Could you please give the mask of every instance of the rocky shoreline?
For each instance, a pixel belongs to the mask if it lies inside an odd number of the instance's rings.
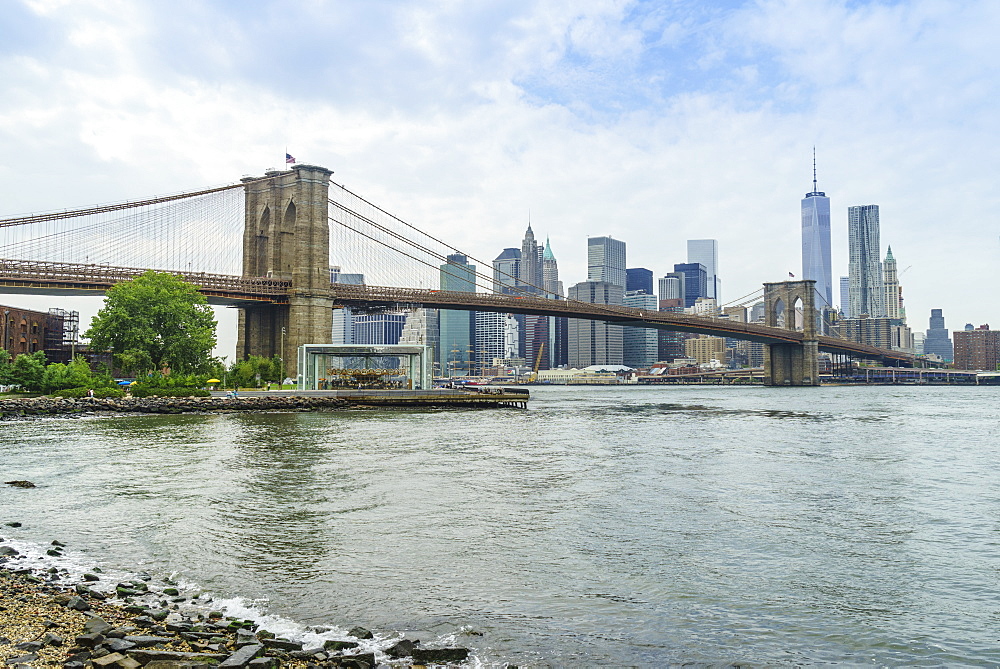
[[[308,411],[349,408],[354,404],[338,397],[312,396],[254,396],[230,398],[216,397],[168,398],[164,397],[132,398],[88,398],[74,399],[45,397],[0,399],[0,420],[12,420],[46,416],[72,416],[141,413],[157,414],[284,411]]]
[[[30,569],[25,556],[0,538],[0,656],[8,667],[60,666],[70,669],[110,667],[121,668],[184,669],[202,667],[272,669],[278,667],[341,667],[355,669],[372,669],[377,666],[460,666],[470,654],[466,648],[426,648],[406,638],[388,640],[388,647],[378,648],[371,631],[356,626],[340,639],[328,639],[311,647],[260,628],[255,622],[228,617],[210,608],[212,602],[198,593],[186,592],[168,578],[156,583],[148,574],[111,585],[98,568],[74,580],[66,569],[53,566],[41,569]],[[59,558],[63,545],[55,540],[47,554]]]

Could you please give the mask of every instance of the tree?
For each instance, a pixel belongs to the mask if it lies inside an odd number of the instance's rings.
[[[9,375],[9,382],[14,385],[20,385],[24,390],[35,391],[43,390],[43,380],[46,362],[44,352],[38,351],[32,354],[25,353],[18,356],[10,366]]]
[[[150,270],[135,279],[117,284],[108,290],[104,305],[92,322],[85,335],[90,338],[92,349],[112,351],[119,366],[126,372],[139,373],[168,369],[185,375],[206,372],[211,366],[211,352],[216,343],[216,322],[204,296],[192,285],[169,273],[160,273]]]

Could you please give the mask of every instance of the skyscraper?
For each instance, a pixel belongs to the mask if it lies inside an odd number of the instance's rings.
[[[571,367],[580,368],[598,364],[611,365],[623,365],[623,330],[622,326],[600,321],[569,318],[568,323],[568,363]],[[577,284],[569,288],[569,299],[595,304],[623,305],[624,291],[621,286],[604,281],[588,281]]]
[[[926,354],[934,354],[939,356],[943,360],[950,362],[953,358],[953,345],[944,321],[942,309],[932,309],[929,321],[929,327],[924,338],[923,351]]]
[[[849,227],[849,281],[850,317],[859,318],[866,315],[872,318],[886,317],[884,302],[885,294],[880,254],[879,205],[863,205],[848,207]]]
[[[890,319],[897,320],[905,324],[905,311],[903,307],[902,290],[898,279],[897,264],[889,245],[884,264],[885,313],[886,317]]]
[[[566,365],[568,361],[568,325],[566,317],[549,317],[549,343],[547,355],[543,356],[548,359],[549,367],[553,368]],[[542,256],[542,268],[545,296],[550,299],[564,299],[563,284],[559,279],[558,264],[553,252],[550,240],[547,237]]]
[[[648,368],[658,360],[658,352],[659,330],[650,328],[634,327],[623,327],[623,364],[635,368]],[[651,311],[655,311],[659,308],[656,296],[641,290],[626,292],[624,299],[624,306]],[[652,273],[650,272],[650,284],[652,280]]]
[[[473,360],[474,327],[473,312],[467,311],[442,309],[439,313],[439,352],[438,357],[443,375],[448,376],[462,375],[470,373]],[[468,263],[467,256],[457,253],[446,257],[447,262],[440,266],[440,288],[445,291],[476,292],[475,266]]]
[[[626,248],[625,243],[606,236],[588,238],[588,282],[605,282],[620,286],[624,292],[626,285]]]
[[[817,189],[815,153],[814,148],[814,169],[813,190],[801,200],[802,270],[803,279],[816,281],[815,288],[817,292],[815,298],[816,308],[833,307],[830,226],[830,199]]]
[[[516,248],[505,248],[493,261],[493,290],[497,293],[510,293],[519,281],[520,271],[521,251]]]
[[[699,296],[718,299],[720,295],[720,282],[718,276],[718,241],[713,239],[687,240],[687,264],[699,263],[705,267],[706,275],[706,292]]]
[[[626,271],[626,292],[630,292],[641,291],[648,295],[655,295],[653,288],[653,272],[645,268],[628,268]]]
[[[705,266],[700,263],[686,263],[682,264],[675,264],[674,269],[675,273],[683,273],[685,277],[683,284],[684,290],[684,306],[687,308],[693,307],[699,297],[707,297],[707,272]]]
[[[850,311],[850,302],[849,298],[850,292],[850,280],[848,276],[841,276],[839,280],[840,282],[840,308],[843,313],[845,318],[850,318],[854,317]]]
[[[685,293],[685,274],[682,272],[672,272],[659,279],[658,284],[659,297],[660,301],[678,299],[683,300]]]
[[[519,271],[519,284],[528,287],[527,292],[536,292],[540,293],[543,282],[542,261],[542,254],[529,223],[521,247]]]

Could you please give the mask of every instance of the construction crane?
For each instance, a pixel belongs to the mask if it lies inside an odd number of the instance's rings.
[[[542,342],[535,360],[531,376],[529,378],[529,382],[533,382],[537,380],[537,375],[545,348],[546,342]]]

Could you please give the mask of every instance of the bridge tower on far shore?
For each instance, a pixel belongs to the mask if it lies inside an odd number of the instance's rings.
[[[803,332],[802,343],[766,344],[764,354],[764,369],[765,385],[778,386],[819,386],[818,339],[815,311],[815,280],[810,280],[764,283],[765,325]]]
[[[238,359],[253,355],[268,356],[280,355],[284,363],[285,375],[295,378],[297,371],[297,348],[304,344],[327,344],[331,342],[332,312],[333,303],[330,292],[328,194],[331,171],[322,167],[300,164],[287,171],[268,171],[264,179],[244,177],[245,215],[243,246],[243,277],[266,277],[291,281],[287,305],[249,305],[240,309],[237,351]]]

